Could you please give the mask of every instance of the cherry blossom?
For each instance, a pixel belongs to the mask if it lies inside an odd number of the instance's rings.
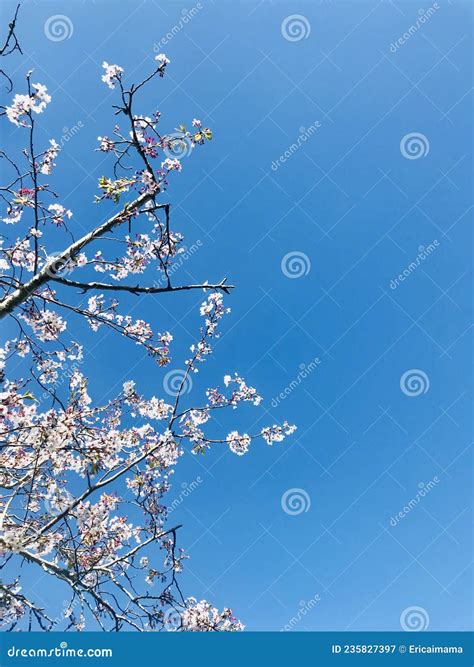
[[[233,431],[227,436],[227,440],[229,447],[230,451],[240,456],[247,452],[251,441],[250,437],[246,434],[239,435],[238,431]]]
[[[64,223],[64,218],[70,219],[73,215],[71,211],[67,209],[63,206],[59,204],[50,204],[48,207],[48,211],[52,212],[51,220],[53,223],[58,225]]]
[[[19,206],[9,206],[6,217],[2,218],[2,221],[8,224],[14,224],[20,221],[23,213],[23,208]]]
[[[52,170],[55,165],[54,160],[59,153],[60,147],[54,139],[50,139],[50,147],[46,149],[42,156],[41,161],[39,165],[39,171],[43,174],[48,175],[52,173]]]
[[[170,61],[166,56],[165,54],[161,53],[155,56],[155,60],[157,61],[161,64],[166,65],[170,63]]]
[[[237,620],[233,615],[231,609],[225,608],[220,612],[208,602],[204,600],[198,601],[194,598],[188,598],[185,609],[181,615],[182,626],[180,629],[184,631],[197,631],[201,632],[224,631],[240,631],[244,629],[244,625]]]
[[[81,235],[73,237],[66,225],[73,215],[55,189],[55,162],[61,148],[53,138],[45,148],[38,144],[34,115],[43,112],[52,100],[45,86],[27,81],[27,94],[16,94],[4,111],[8,121],[27,128],[25,148],[5,161],[6,185],[2,188],[4,233],[0,237],[0,318],[9,318],[9,334],[0,346],[0,484],[4,492],[0,501],[0,559],[3,567],[0,588],[0,623],[10,630],[31,624],[44,631],[56,628],[57,610],[46,610],[21,587],[17,563],[59,580],[67,590],[66,629],[166,630],[169,614],[176,614],[178,631],[241,631],[244,627],[229,608],[219,610],[207,601],[183,596],[178,581],[188,557],[177,541],[182,528],[170,521],[169,496],[176,467],[186,453],[203,454],[216,446],[242,457],[260,440],[273,445],[293,433],[296,427],[285,422],[242,433],[235,410],[257,408],[264,399],[239,373],[226,374],[221,384],[204,392],[188,391],[190,376],[204,369],[219,337],[224,318],[230,311],[223,298],[233,290],[226,280],[174,285],[174,269],[183,250],[183,235],[173,228],[167,194],[169,172],[181,172],[181,163],[168,152],[182,141],[192,148],[213,138],[211,130],[194,117],[189,131],[184,124],[167,126],[157,109],[136,113],[141,87],[163,76],[170,61],[164,54],[156,55],[153,71],[136,84],[127,83],[123,68],[104,62],[102,80],[117,96],[115,108],[120,123],[98,136],[99,148],[111,162],[99,180],[95,202],[108,210]],[[149,366],[154,382],[152,395],[143,394],[139,374],[124,381],[111,376],[107,395],[89,375],[95,362],[75,336],[99,337],[105,330],[118,337],[125,356],[130,346],[140,346],[155,363]],[[185,360],[171,332],[160,327],[154,310],[132,309],[122,295],[132,298],[195,290],[204,295],[195,307],[196,333]],[[163,388],[165,368],[173,359],[183,371],[176,392],[170,396]],[[220,426],[215,414],[225,408],[236,421],[227,435],[215,436]]]
[[[179,160],[175,158],[171,159],[170,158],[166,158],[161,164],[161,168],[167,171],[171,171],[173,170],[180,171],[182,170],[182,166]]]
[[[103,82],[111,89],[115,88],[116,84],[121,78],[124,69],[117,65],[109,65],[105,60],[102,64],[102,66],[105,70],[105,72],[101,77]]]
[[[50,96],[47,92],[47,88],[42,83],[30,84],[33,91],[30,95],[20,94],[16,94],[13,99],[11,106],[6,106],[6,116],[11,122],[18,126],[29,126],[28,120],[22,116],[31,117],[32,112],[36,114],[42,113],[51,100]]]

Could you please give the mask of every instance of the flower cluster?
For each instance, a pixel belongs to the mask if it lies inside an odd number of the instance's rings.
[[[59,225],[64,224],[64,219],[66,218],[70,219],[73,215],[72,212],[60,204],[56,204],[52,204],[48,206],[48,211],[52,212],[51,213],[51,220],[54,224]]]
[[[55,165],[54,161],[61,150],[59,145],[54,139],[50,139],[50,147],[45,150],[42,156],[41,161],[39,165],[39,170],[41,174],[47,175],[51,174],[52,170]]]
[[[243,455],[248,451],[251,440],[250,436],[246,434],[241,435],[236,431],[232,431],[227,437],[227,442],[229,446],[230,451],[240,456]]]
[[[105,72],[101,77],[103,82],[111,89],[115,88],[117,82],[121,80],[121,77],[123,72],[123,68],[117,65],[110,65],[105,60],[102,64],[103,69],[104,68]]]
[[[20,315],[20,316],[32,329],[39,340],[44,342],[57,340],[60,334],[66,330],[67,324],[66,320],[56,312],[46,309],[41,310],[32,307]]]
[[[30,85],[34,92],[29,95],[17,94],[13,98],[11,106],[6,106],[5,110],[7,118],[13,123],[18,126],[23,126],[30,127],[28,120],[32,113],[38,114],[43,112],[47,105],[51,100],[50,96],[47,92],[46,86],[37,83]]]
[[[204,600],[198,601],[194,598],[188,598],[186,608],[181,615],[181,624],[180,631],[204,632],[223,631],[229,632],[242,631],[245,626],[239,621],[234,616],[231,609],[225,608],[220,612],[208,602]]]

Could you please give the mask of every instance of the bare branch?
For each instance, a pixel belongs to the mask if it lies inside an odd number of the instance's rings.
[[[200,289],[220,290],[229,295],[231,289],[235,287],[226,283],[227,277],[218,283],[207,283],[178,286],[168,286],[164,287],[123,285],[117,284],[117,285],[92,281],[88,283],[72,280],[57,276],[51,279],[61,284],[72,287],[76,287],[84,292],[92,290],[109,291],[123,291],[132,293],[136,295],[141,294],[152,294]]]
[[[10,55],[13,51],[18,50],[21,54],[23,53],[15,32],[16,24],[20,7],[18,3],[13,19],[8,26],[8,31],[3,45],[0,49],[0,57]],[[0,69],[0,74],[4,76],[8,82],[7,91],[11,92],[13,88],[13,82],[3,69]]]

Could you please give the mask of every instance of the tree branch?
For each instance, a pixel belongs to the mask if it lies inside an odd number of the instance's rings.
[[[197,289],[210,289],[221,290],[229,295],[231,289],[235,287],[226,283],[227,278],[224,278],[221,282],[213,284],[208,283],[187,285],[173,287],[173,286],[158,287],[150,286],[117,285],[92,281],[88,283],[77,281],[55,276],[52,280],[64,285],[80,289],[84,292],[91,290],[110,291],[124,291],[132,293],[136,295],[141,294],[153,294],[169,292],[182,291]]]
[[[16,23],[18,16],[20,5],[18,4],[13,18],[8,27],[8,32],[3,45],[0,48],[0,56],[5,56],[10,55],[13,51],[18,50],[22,55],[23,53],[15,32]],[[3,69],[0,69],[0,74],[8,80],[8,86],[7,91],[11,92],[13,88],[13,83],[10,77]],[[13,40],[13,45],[9,44]]]
[[[132,215],[137,212],[142,205],[153,199],[153,194],[142,194],[130,204],[125,205],[123,209],[96,228],[71,245],[58,255],[54,256],[43,266],[39,272],[0,303],[0,320],[11,312],[34,292],[55,277],[66,265],[72,259],[86,246],[92,241],[100,237],[115,227],[120,225],[129,220]],[[167,204],[156,206],[156,208],[165,208]]]

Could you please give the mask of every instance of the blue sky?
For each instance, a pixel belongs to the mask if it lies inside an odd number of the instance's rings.
[[[183,173],[174,176],[168,191],[174,228],[184,233],[187,247],[200,240],[200,247],[174,276],[177,283],[228,278],[237,288],[228,301],[232,309],[213,357],[195,380],[190,400],[228,372],[240,371],[265,397],[264,410],[246,409],[222,419],[222,429],[248,430],[286,418],[299,426],[294,437],[271,448],[256,442],[242,459],[220,450],[181,458],[170,499],[199,477],[197,487],[174,511],[171,520],[184,524],[179,539],[191,556],[182,579],[184,592],[232,607],[250,630],[279,630],[297,616],[296,630],[397,630],[404,609],[421,606],[432,630],[472,629],[472,583],[471,279],[471,55],[469,3],[444,0],[421,9],[418,2],[236,2],[77,2],[24,2],[19,31],[26,56],[14,60],[18,75],[34,66],[35,77],[52,92],[53,102],[39,120],[41,139],[68,135],[53,183],[63,203],[73,210],[77,236],[106,214],[92,203],[98,176],[111,174],[111,162],[95,151],[97,136],[112,132],[114,95],[100,82],[102,60],[119,64],[135,82],[150,70],[155,52],[164,51],[172,61],[165,78],[143,92],[139,113],[148,114],[159,108],[167,130],[198,117],[213,129],[215,139],[183,160]],[[76,337],[90,349],[84,367],[91,377],[91,394],[99,401],[132,376],[145,392],[161,393],[163,377],[134,346],[109,334],[94,338],[78,323]],[[175,334],[173,368],[180,368],[199,325],[199,294],[124,299],[123,309]],[[55,42],[45,38],[44,23],[55,14],[68,15],[70,38]],[[292,516],[282,510],[281,497],[292,488],[304,495],[307,511]],[[400,389],[401,376],[413,369],[421,377],[425,392],[412,397]],[[284,256],[303,252],[304,276],[289,278],[281,268]],[[435,477],[434,488],[394,527],[389,521]],[[282,35],[282,21],[297,13],[305,36],[292,41]],[[413,133],[422,134],[418,160],[403,156],[404,138]],[[394,289],[389,286],[431,243],[435,249]],[[430,6],[435,10],[398,48],[391,48]],[[37,595],[47,597],[46,578],[30,582]],[[309,135],[285,162],[278,159],[303,135]],[[4,136],[8,146],[18,142],[19,132],[10,126]],[[294,381],[298,385],[272,408],[272,401]],[[318,357],[320,363],[301,380],[301,369]],[[167,45],[158,44],[174,26],[181,25]],[[194,17],[184,25],[181,17],[195,7]],[[301,612],[316,595],[321,599],[305,613]],[[5,19],[13,3],[5,2],[1,12]]]

